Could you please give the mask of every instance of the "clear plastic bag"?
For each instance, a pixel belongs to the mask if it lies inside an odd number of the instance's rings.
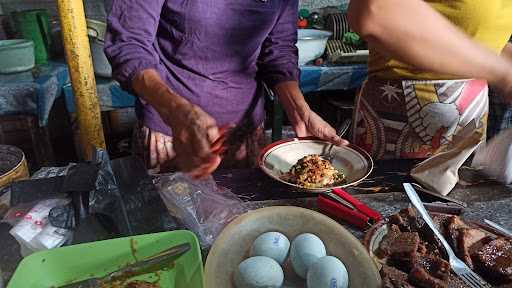
[[[170,214],[174,217],[186,228],[194,232],[199,238],[202,248],[206,249],[210,247],[218,235],[227,224],[236,217],[248,211],[247,207],[237,196],[227,189],[217,186],[214,180],[210,177],[204,180],[196,180],[182,173],[160,175],[154,182]]]
[[[48,199],[33,203],[28,203],[14,207],[8,212],[4,221],[13,225],[13,227],[9,232],[19,243],[22,248],[22,255],[26,256],[34,252],[59,247],[65,243],[71,236],[71,231],[55,227],[50,224],[48,220],[48,215],[51,209],[57,206],[64,205],[70,201],[67,199]]]
[[[483,143],[477,150],[473,159],[472,166],[481,169],[483,173],[492,178],[505,184],[512,184],[512,129],[507,129],[490,140],[487,144]]]

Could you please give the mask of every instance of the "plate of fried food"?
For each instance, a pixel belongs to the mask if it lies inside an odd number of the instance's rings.
[[[362,149],[356,146],[351,144],[344,146],[335,146],[331,148],[332,143],[314,138],[294,138],[292,139],[282,140],[269,145],[262,150],[259,161],[259,165],[263,172],[278,181],[303,191],[320,193],[335,188],[342,188],[355,185],[365,179],[371,172],[373,168],[373,162],[369,154]]]
[[[433,287],[450,288],[469,287],[451,271],[446,253],[439,240],[417,214],[415,208],[406,208],[373,226],[367,233],[363,242],[373,259],[379,264],[384,288],[403,287]],[[495,287],[512,287],[512,239],[506,238],[496,234],[456,215],[436,213],[430,213],[434,223],[453,249],[457,257],[463,261],[475,272]]]

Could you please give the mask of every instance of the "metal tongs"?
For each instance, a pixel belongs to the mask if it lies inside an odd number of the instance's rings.
[[[382,217],[380,213],[372,209],[345,191],[340,188],[333,188],[332,190],[320,194],[317,200],[317,205],[319,210],[334,217],[341,219],[350,224],[362,230],[364,230],[370,227],[382,219]]]

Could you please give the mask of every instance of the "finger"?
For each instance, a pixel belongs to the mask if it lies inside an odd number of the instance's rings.
[[[175,157],[176,153],[175,153],[173,145],[172,140],[170,137],[166,137],[164,138],[164,142],[166,149],[166,150],[168,154],[167,156],[169,160],[171,160]]]
[[[223,146],[227,138],[226,134],[221,134],[221,136],[214,141],[211,145],[211,150],[218,149]]]
[[[206,130],[207,138],[209,143],[213,143],[216,140],[221,137],[221,133],[220,129],[216,126],[214,125],[212,125],[206,128]]]
[[[157,158],[158,164],[163,164],[168,161],[167,153],[164,141],[164,137],[163,135],[159,133],[155,133],[155,139],[157,151]]]
[[[156,167],[157,161],[157,151],[155,135],[154,134],[156,133],[149,132],[150,135],[149,136],[150,139],[149,144],[149,152],[150,168],[152,168]]]
[[[203,161],[202,159],[208,158],[211,154],[211,147],[210,142],[207,135],[205,134],[201,134],[199,131],[198,133],[194,133],[193,137],[191,140],[190,147],[193,152],[192,158],[198,159],[198,160],[201,164]]]
[[[211,153],[215,155],[223,155],[228,149],[229,148],[225,146],[221,146],[211,150]]]
[[[210,175],[215,171],[220,164],[222,159],[218,156],[214,156],[210,158],[209,162],[202,165],[198,168],[190,172],[190,174],[193,178],[198,179],[204,178]]]
[[[301,124],[294,125],[293,128],[297,137],[304,137],[311,136],[311,134],[307,131],[306,126],[304,123],[299,123]]]
[[[332,143],[339,146],[343,146],[349,144],[349,142],[341,137],[337,135],[337,133],[335,129],[328,124],[324,123],[323,127],[319,129],[319,137]]]

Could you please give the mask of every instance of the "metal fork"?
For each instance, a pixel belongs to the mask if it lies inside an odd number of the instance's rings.
[[[339,137],[343,137],[343,136],[347,131],[350,127],[352,122],[351,123],[351,119],[346,119],[337,130],[337,134]],[[331,143],[328,148],[327,151],[327,153],[322,157],[325,159],[329,161],[332,161],[333,157],[332,152],[332,150],[335,145]]]
[[[412,203],[416,208],[421,215],[424,220],[434,233],[441,242],[445,249],[447,253],[449,258],[449,262],[453,271],[467,284],[472,288],[491,288],[492,286],[485,281],[478,275],[474,272],[461,260],[457,257],[452,249],[441,233],[439,231],[434,224],[430,216],[426,210],[423,204],[412,185],[409,183],[404,183],[403,185],[408,196]]]

